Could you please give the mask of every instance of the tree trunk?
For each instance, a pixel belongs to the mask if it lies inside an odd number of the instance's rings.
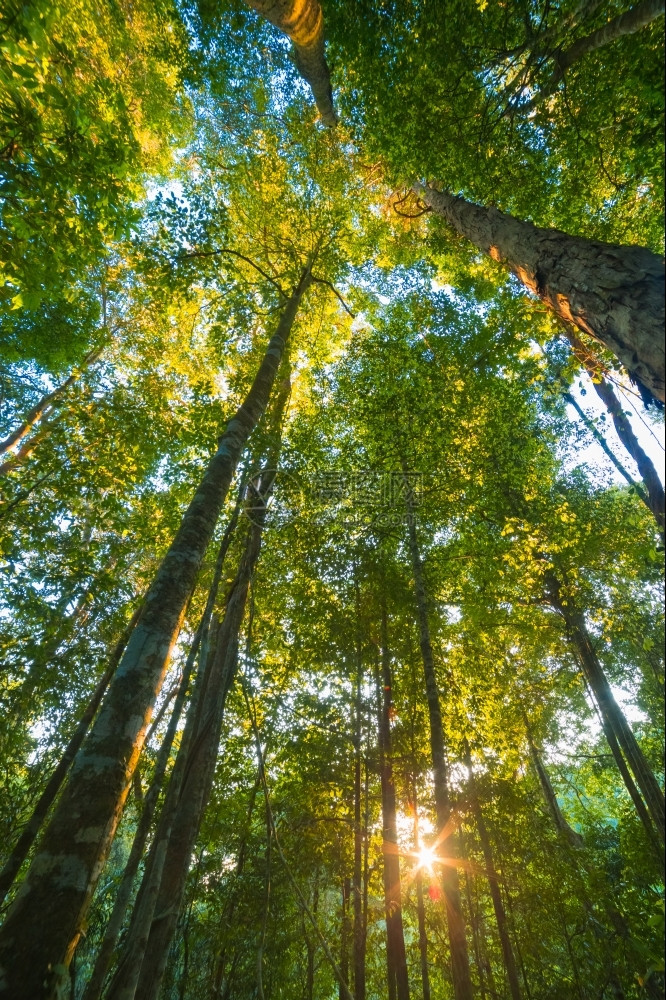
[[[583,364],[591,379],[595,391],[606,407],[611,416],[618,437],[638,468],[646,492],[639,494],[653,514],[660,530],[663,535],[665,524],[665,498],[664,489],[652,461],[642,448],[612,386],[604,377],[594,359],[581,341],[571,329],[566,329],[565,334],[577,359]]]
[[[141,815],[121,881],[115,896],[112,912],[96,957],[95,964],[82,1000],[99,1000],[108,971],[118,942],[140,862],[144,856],[146,844],[152,823],[185,700],[201,637],[201,627],[193,640],[186,662],[165,736],[160,748],[150,786],[144,800]]]
[[[143,614],[134,631],[96,721],[74,762],[69,780],[31,868],[0,932],[0,995],[17,1000],[36,1000],[53,995],[57,978],[66,970],[81,932],[81,927],[118,823],[159,689],[206,551],[244,445],[263,414],[302,297],[311,280],[309,262],[285,307],[248,395],[220,438],[219,445],[146,597]]]
[[[542,761],[534,740],[530,724],[525,712],[523,711],[523,720],[525,725],[528,745],[533,766],[540,785],[549,811],[556,829],[572,847],[578,848],[583,846],[583,839],[568,823],[560,807],[548,773]]]
[[[597,427],[593,419],[588,416],[571,393],[565,390],[563,397],[575,410],[582,421],[614,466],[627,482],[636,492],[644,503],[649,507],[649,500],[642,484],[634,479],[609,446],[604,436]]]
[[[357,667],[354,706],[354,864],[352,888],[353,904],[353,959],[354,981],[354,1000],[365,1000],[366,991],[365,974],[365,933],[363,907],[363,837],[362,814],[362,765],[361,752],[362,730],[362,664],[359,650],[357,650]]]
[[[491,896],[512,1000],[522,1000],[517,970],[509,933],[507,920],[495,866],[490,838],[478,795],[469,749],[466,747],[466,766],[468,771],[471,805],[482,849]]]
[[[636,33],[646,27],[664,13],[664,0],[643,0],[635,6],[612,19],[604,25],[586,36],[577,40],[567,49],[557,51],[554,56],[555,68],[548,81],[542,86],[534,97],[526,103],[518,106],[517,110],[524,114],[531,111],[556,91],[567,70],[587,55],[611,43],[624,36]]]
[[[417,901],[417,916],[419,940],[419,947],[423,1000],[431,1000],[428,959],[428,945],[423,888],[422,872],[419,864],[416,870],[415,878]],[[418,807],[416,787],[416,781],[413,780],[412,797],[414,813],[413,833],[414,841],[414,850],[418,852],[420,844],[418,824]]]
[[[449,860],[442,867],[441,880],[446,909],[455,1000],[472,1000],[473,995],[464,920],[460,897],[458,873],[455,865],[457,856],[448,789],[448,778],[439,692],[429,628],[426,591],[414,517],[413,499],[405,469],[404,471],[409,545],[413,575],[419,627],[420,643],[423,664],[430,725],[430,745],[432,754],[437,835],[436,842],[438,853],[444,852]]]
[[[663,847],[665,831],[664,794],[647,762],[625,717],[615,699],[586,627],[584,617],[580,612],[562,598],[560,584],[551,572],[546,578],[549,600],[562,616],[581,663],[585,677],[600,711],[603,721],[613,733],[625,757],[630,770],[642,795]]]
[[[6,438],[0,442],[0,455],[4,454],[20,443],[22,439],[28,435],[32,429],[41,419],[52,411],[55,405],[71,386],[82,376],[86,369],[98,359],[102,351],[102,347],[92,350],[83,360],[80,367],[73,369],[72,373],[63,383],[50,393],[46,395],[28,411],[20,425]],[[0,473],[5,468],[1,466]]]
[[[349,982],[349,903],[351,888],[349,878],[344,878],[342,882],[341,895],[341,930],[340,953],[340,968],[341,976],[338,985],[338,994],[339,1000],[346,1000],[346,993],[343,984]]]
[[[2,903],[35,841],[43,822],[63,783],[72,762],[82,743],[116,669],[132,630],[142,609],[138,608],[111,653],[107,668],[98,683],[74,732],[40,797],[11,854],[0,872],[0,903]]]
[[[390,722],[392,703],[392,684],[391,655],[388,643],[388,628],[385,596],[382,594],[381,641],[382,686],[377,670],[378,725],[381,792],[382,801],[384,882],[386,921],[387,966],[389,989],[389,1000],[409,1000],[409,984],[402,915],[400,864],[397,831],[397,817],[395,787],[393,775]]]
[[[296,66],[301,76],[310,86],[323,123],[333,128],[337,123],[337,116],[333,106],[330,73],[325,57],[324,44],[324,25],[322,11],[318,0],[245,0],[248,4],[290,38],[293,44]]]
[[[664,260],[644,247],[614,245],[569,235],[555,229],[545,229],[517,219],[493,207],[487,208],[417,182],[412,189],[438,214],[445,218],[455,231],[494,259],[507,265],[529,291],[536,295],[567,324],[571,324],[600,342],[617,356],[633,378],[644,386],[657,399],[664,401]]]

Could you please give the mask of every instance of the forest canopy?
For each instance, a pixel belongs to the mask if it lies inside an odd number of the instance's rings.
[[[71,0],[6,0],[0,21],[0,999],[31,1000],[654,1000],[664,997],[663,563],[664,513],[663,0],[515,0]]]

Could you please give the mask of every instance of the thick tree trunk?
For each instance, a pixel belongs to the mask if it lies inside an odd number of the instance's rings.
[[[395,787],[393,775],[390,722],[392,702],[392,684],[391,655],[388,643],[388,628],[385,598],[382,602],[381,637],[381,649],[382,685],[377,670],[378,722],[381,793],[382,801],[384,882],[386,922],[387,967],[389,988],[389,1000],[393,997],[397,1000],[409,1000],[409,984],[402,915],[400,864],[397,830],[397,816]]]
[[[517,219],[493,207],[487,208],[417,182],[413,189],[435,212],[445,218],[457,232],[495,260],[506,264],[527,288],[538,297],[567,324],[571,324],[600,342],[617,356],[633,378],[644,386],[657,399],[664,401],[664,259],[642,247],[613,245],[569,235],[555,229],[545,229]]]
[[[639,443],[619,399],[612,386],[603,376],[595,360],[582,342],[571,329],[566,329],[565,334],[577,359],[582,363],[590,376],[595,391],[606,407],[612,418],[617,435],[638,468],[645,490],[639,494],[653,514],[660,530],[663,535],[665,524],[665,497],[664,490],[654,465]]]
[[[626,759],[629,768],[642,795],[663,847],[665,836],[665,810],[664,793],[648,764],[624,715],[617,703],[586,627],[584,617],[573,605],[562,598],[560,584],[552,573],[546,578],[549,600],[562,616],[581,663],[585,678],[591,690],[604,722],[613,733]]]
[[[227,428],[146,597],[143,615],[134,630],[97,719],[72,766],[71,774],[32,866],[0,932],[0,997],[28,1000],[51,996],[74,951],[92,894],[115,833],[157,695],[195,583],[243,447],[264,412],[302,296],[311,281],[309,264],[286,304],[249,393]]]
[[[120,935],[140,862],[144,856],[146,844],[153,820],[185,700],[202,633],[200,628],[195,637],[186,661],[169,723],[159,751],[152,780],[143,802],[143,807],[130,852],[114,901],[113,909],[97,954],[94,967],[82,1000],[99,1000],[103,987]]]
[[[38,801],[11,854],[0,872],[0,904],[6,896],[40,831],[42,824],[64,781],[68,771],[82,743],[117,667],[132,630],[140,614],[140,607],[134,614],[123,634],[113,649],[106,669],[99,681],[73,734],[60,760],[48,781]]]
[[[577,40],[566,49],[557,51],[554,55],[555,69],[548,80],[531,100],[517,108],[522,114],[532,110],[555,92],[568,69],[587,55],[627,35],[633,34],[643,29],[664,13],[664,0],[643,0],[640,3],[612,19],[602,26],[588,35]]]
[[[100,356],[102,348],[96,348],[87,355],[81,363],[63,383],[50,393],[46,395],[28,411],[20,425],[6,438],[0,442],[0,456],[9,451],[22,441],[39,421],[53,411],[55,405],[66,392]],[[4,472],[4,465],[0,467],[0,472]]]
[[[430,745],[432,754],[437,835],[436,842],[438,854],[444,854],[449,859],[442,867],[441,880],[446,909],[455,1000],[472,1000],[473,995],[464,919],[460,897],[458,873],[455,866],[457,855],[448,790],[448,778],[440,700],[428,620],[427,597],[413,511],[413,499],[406,474],[404,476],[408,526],[408,540],[412,566],[419,627],[419,633],[430,725]]]
[[[210,667],[202,665],[200,694],[192,709],[192,724],[181,746],[183,766],[167,797],[156,839],[157,846],[146,869],[145,892],[140,893],[130,932],[126,958],[108,994],[109,1000],[131,1000],[136,994],[144,1000],[156,997],[164,974],[183,896],[192,852],[213,781],[225,702],[236,672],[238,653],[238,636],[242,624],[250,583],[259,554],[268,498],[272,490],[280,446],[280,435],[270,451],[268,468],[250,485],[246,507],[251,526],[214,648],[209,651]],[[279,431],[291,387],[290,380],[285,378],[277,398],[274,421]],[[204,618],[211,613],[221,573],[227,536],[225,532]],[[257,984],[263,989],[261,977]]]
[[[300,74],[310,86],[323,123],[333,128],[337,123],[337,117],[333,106],[330,73],[325,57],[324,44],[324,25],[322,11],[318,0],[245,0],[248,4],[290,38],[293,44],[296,65]]]
[[[481,844],[492,902],[499,934],[500,942],[512,1000],[521,1000],[521,993],[516,965],[510,938],[507,919],[499,886],[493,855],[492,846],[478,794],[469,750],[466,749],[466,764],[469,776],[470,797],[473,815]]]

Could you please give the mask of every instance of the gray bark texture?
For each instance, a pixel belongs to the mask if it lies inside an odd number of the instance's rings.
[[[39,1000],[53,996],[72,958],[92,895],[110,848],[120,818],[159,690],[207,549],[244,446],[264,412],[302,296],[311,281],[309,264],[285,306],[249,393],[219,439],[219,445],[182,520],[181,525],[146,595],[143,613],[131,637],[98,716],[72,766],[70,776],[29,871],[0,932],[0,996],[18,1000]]]
[[[245,0],[249,5],[290,38],[293,44],[295,63],[300,74],[310,86],[323,123],[330,127],[335,127],[338,119],[333,105],[330,72],[325,57],[324,29],[323,16],[318,0]]]
[[[663,402],[665,397],[664,300],[664,259],[644,247],[615,245],[569,235],[558,230],[537,227],[532,223],[519,220],[493,207],[484,207],[417,182],[412,189],[433,211],[445,218],[454,230],[496,261],[506,264],[531,293],[536,295],[562,320],[594,338],[615,354],[635,381],[640,383],[657,399]]]

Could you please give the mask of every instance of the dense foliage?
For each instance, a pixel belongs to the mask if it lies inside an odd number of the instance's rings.
[[[7,944],[0,954],[0,996],[186,1000],[372,1000],[604,1000],[664,997],[663,794],[663,490],[656,475],[663,419],[608,349],[588,335],[572,353],[570,331],[500,263],[451,230],[411,189],[418,180],[569,235],[662,251],[663,18],[597,43],[600,30],[628,12],[619,3],[327,0],[323,13],[338,125],[323,126],[286,35],[240,0],[9,2],[0,19],[0,575],[0,843]],[[52,855],[59,802],[76,803],[76,779],[93,757],[80,743],[106,690],[97,724],[122,687],[137,754],[117,757],[122,793],[102,835],[71,812],[71,844],[100,839],[68,942],[31,980],[26,955],[46,952],[71,904],[55,890],[30,943],[11,935]],[[165,635],[164,669],[145,704],[130,678],[171,592],[172,556],[197,492],[210,498],[191,536],[192,586]],[[231,454],[272,350],[275,370],[223,488],[213,487],[216,456]],[[639,442],[639,465],[613,412],[593,403],[600,384],[609,388]],[[151,877],[164,896],[145,926],[140,923]],[[99,958],[126,891],[104,969]],[[163,874],[154,876],[161,844],[167,850]],[[102,778],[82,798],[104,798]]]

